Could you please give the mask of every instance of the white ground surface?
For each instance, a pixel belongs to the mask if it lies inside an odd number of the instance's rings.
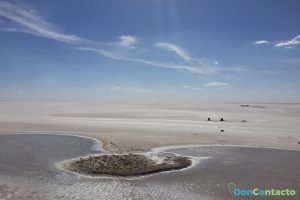
[[[265,106],[265,108],[253,107],[241,107],[239,103],[234,104],[224,103],[201,103],[197,104],[179,103],[175,104],[159,103],[152,104],[124,103],[38,103],[0,103],[0,133],[31,132],[42,132],[69,133],[79,135],[91,136],[99,139],[107,145],[111,142],[119,147],[129,149],[148,149],[155,146],[189,144],[232,144],[275,147],[300,150],[300,109],[300,104],[260,104],[248,103],[246,104],[257,106]],[[226,121],[221,123],[219,120],[222,116]],[[213,121],[206,121],[209,116]],[[219,132],[222,128],[225,132]],[[241,122],[241,120],[246,120],[246,122]]]

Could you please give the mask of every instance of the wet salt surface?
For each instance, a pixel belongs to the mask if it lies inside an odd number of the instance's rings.
[[[231,146],[203,146],[179,147],[174,149],[166,148],[166,151],[188,156],[199,157],[211,157],[202,160],[192,168],[178,171],[161,173],[136,179],[112,178],[90,178],[77,176],[57,168],[57,163],[64,160],[86,155],[100,153],[95,140],[80,137],[65,135],[37,134],[16,134],[12,135],[0,135],[0,199],[120,199],[209,199],[239,199],[233,197],[227,189],[227,183],[234,182],[239,188],[289,188],[294,189],[300,194],[300,151],[294,151],[274,149]],[[299,195],[285,199],[299,199]],[[155,151],[160,151],[158,147]]]

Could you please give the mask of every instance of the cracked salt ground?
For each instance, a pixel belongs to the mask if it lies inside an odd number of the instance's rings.
[[[32,191],[31,199],[76,199],[80,200],[107,199],[179,199],[233,199],[227,188],[228,182],[234,182],[242,187],[252,186],[263,187],[276,187],[293,188],[300,192],[299,182],[300,178],[300,151],[294,151],[275,149],[255,148],[236,146],[186,146],[155,148],[150,154],[163,151],[171,152],[181,155],[200,157],[209,157],[187,169],[174,172],[165,172],[137,178],[91,178],[79,176],[63,171],[56,167],[56,163],[69,159],[99,153],[100,148],[95,148],[96,141],[91,139],[67,135],[35,134],[0,135],[0,185],[6,185],[7,188],[0,191],[2,199],[26,199]],[[19,188],[20,193],[14,194],[14,188]],[[26,194],[19,198],[22,193]],[[293,199],[298,199],[298,195]]]

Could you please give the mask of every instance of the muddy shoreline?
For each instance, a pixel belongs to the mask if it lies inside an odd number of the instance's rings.
[[[111,176],[120,176],[125,177],[146,175],[160,172],[167,171],[179,170],[191,166],[192,162],[189,158],[181,156],[170,155],[164,156],[162,162],[158,163],[146,155],[129,153],[130,154],[116,154],[106,155],[90,156],[86,158],[81,158],[64,163],[62,166],[65,170],[83,175],[94,176],[108,175]]]

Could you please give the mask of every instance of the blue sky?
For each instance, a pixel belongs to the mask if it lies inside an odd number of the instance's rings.
[[[150,0],[96,0],[82,1],[76,0],[4,1],[0,0],[0,101],[168,101],[222,101],[275,102],[300,102],[300,1],[294,0],[256,0],[243,1],[237,0],[216,1],[212,0]]]

